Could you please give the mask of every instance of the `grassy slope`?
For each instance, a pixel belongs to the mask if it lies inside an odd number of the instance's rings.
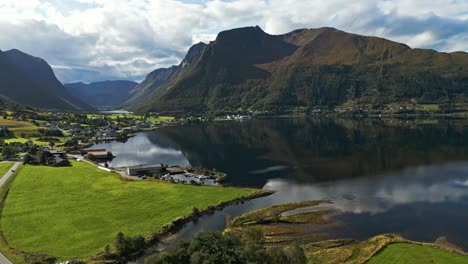
[[[38,133],[38,128],[32,124],[28,122],[10,120],[1,118],[0,116],[0,126],[4,126],[8,127],[9,130],[14,133],[15,137],[20,138],[21,134],[25,134],[27,136]]]
[[[145,117],[141,115],[131,114],[107,114],[104,116],[106,116],[111,119],[124,118],[131,118],[142,121]],[[160,116],[158,117],[149,117],[148,116],[147,121],[153,123],[159,123],[167,121],[171,121],[174,120],[174,117],[168,116]],[[95,119],[104,115],[101,114],[87,114],[88,119]]]
[[[370,259],[367,263],[372,264],[376,263],[381,264],[401,264],[408,263],[415,264],[438,263],[446,263],[457,264],[468,263],[468,257],[445,250],[433,247],[407,243],[395,243],[387,246],[379,253]]]
[[[39,133],[38,129],[39,128],[28,122],[11,120],[0,117],[0,126],[6,126],[14,134],[14,138],[5,139],[5,143],[11,143],[15,142],[24,143],[28,142],[31,139],[34,144],[41,145],[47,145],[50,143],[48,142],[41,141],[37,138],[30,138],[31,136]],[[68,138],[62,137],[64,138],[57,138],[64,142]],[[28,138],[22,137],[23,135]]]
[[[4,176],[4,175],[13,165],[13,163],[0,163],[0,178]]]
[[[128,235],[149,235],[174,219],[191,213],[194,207],[203,208],[250,194],[251,190],[232,188],[206,187],[139,181],[135,182],[121,181],[117,175],[105,172],[85,163],[72,162],[73,167],[58,168],[26,166],[21,169],[8,195],[1,219],[1,228],[10,246],[29,252],[44,252],[64,259],[77,257],[84,258],[103,249],[106,244],[112,243],[117,232],[121,231]]]

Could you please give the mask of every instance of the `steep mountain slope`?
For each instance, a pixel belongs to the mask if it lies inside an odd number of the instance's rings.
[[[126,107],[131,107],[144,104],[147,98],[156,98],[165,92],[167,90],[159,88],[168,86],[171,82],[180,78],[186,73],[190,72],[198,61],[198,60],[206,45],[206,44],[200,42],[200,43],[193,45],[189,50],[185,58],[178,66],[174,66],[167,68],[158,69],[150,73],[143,82],[142,82],[131,91],[131,97],[123,105]]]
[[[0,96],[6,100],[18,103],[24,105],[48,109],[57,109],[74,111],[79,110],[90,110],[92,107],[78,99],[71,96],[57,79],[54,74],[51,68],[43,59],[37,58],[17,50],[12,50],[4,52],[0,51]]]
[[[96,82],[88,84],[80,82],[76,83],[64,84],[65,87],[69,93],[76,97],[80,98],[90,104],[96,107],[115,107],[119,106],[124,102],[130,97],[130,92],[139,84],[132,81],[119,80],[114,81],[108,81]]]
[[[386,103],[414,100],[419,102],[464,101],[468,91],[468,54],[463,52],[449,53],[436,52],[432,50],[412,49],[406,45],[380,38],[363,36],[344,32],[333,28],[301,29],[282,35],[273,36],[266,33],[258,27],[248,27],[221,32],[214,41],[206,45],[198,45],[197,53],[189,54],[192,64],[181,72],[183,62],[179,66],[153,72],[158,78],[146,78],[143,97],[139,94],[141,86],[136,87],[133,98],[129,101],[133,110],[139,111],[178,112],[226,112],[238,110],[249,110],[285,112],[298,108],[309,109],[319,106],[332,106],[347,103],[369,104],[377,107]]]

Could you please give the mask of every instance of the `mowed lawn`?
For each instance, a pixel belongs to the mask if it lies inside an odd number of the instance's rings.
[[[201,209],[226,201],[251,194],[254,190],[234,188],[183,185],[160,182],[136,181],[121,181],[119,175],[100,170],[86,163],[72,161],[72,167],[57,168],[40,166],[24,166],[20,169],[7,197],[1,218],[1,229],[9,245],[14,248],[28,252],[40,252],[59,257],[60,259],[85,258],[102,250],[106,244],[112,244],[117,233],[122,232],[126,235],[142,235],[147,236],[179,217],[191,214],[194,207]]]
[[[8,173],[8,170],[12,167],[14,163],[8,162],[2,162],[4,163],[0,163],[0,178],[2,178],[7,171]]]
[[[468,256],[465,256],[445,250],[429,246],[407,243],[395,243],[387,246],[379,253],[371,258],[370,261],[366,262],[368,264],[426,264],[430,263],[445,264],[464,264],[468,263]]]

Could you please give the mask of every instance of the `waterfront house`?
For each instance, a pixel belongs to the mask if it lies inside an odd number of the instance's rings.
[[[95,159],[109,159],[108,151],[105,149],[95,149],[93,150],[88,150],[83,154],[89,154],[93,155]]]
[[[144,165],[132,166],[127,168],[127,174],[131,176],[146,175],[151,175],[155,173],[160,173],[164,171],[165,167],[160,164],[155,164],[157,165]]]

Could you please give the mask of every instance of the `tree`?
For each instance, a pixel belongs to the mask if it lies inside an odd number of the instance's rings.
[[[13,156],[16,152],[15,148],[6,144],[3,147],[2,152],[2,156],[4,156],[8,157]]]
[[[198,208],[197,207],[193,207],[192,214],[194,215],[198,215],[200,212]]]
[[[288,263],[295,264],[303,264],[307,263],[307,259],[305,255],[304,250],[300,247],[296,245],[290,247],[288,247],[284,249],[285,252],[288,257]]]
[[[121,232],[119,232],[116,237],[115,244],[116,252],[122,259],[126,259],[132,256],[137,256],[143,252],[145,248],[146,244],[144,237],[140,236],[130,237],[125,237],[125,235]]]
[[[31,155],[27,153],[27,154],[24,155],[23,160],[23,164],[30,164],[32,160],[32,156]]]
[[[280,264],[289,263],[289,261],[288,257],[285,253],[281,248],[271,247],[267,249],[267,254],[270,256],[271,260],[270,264]]]
[[[50,152],[46,151],[39,151],[37,154],[38,160],[41,165],[46,165],[47,163],[47,159],[50,155]]]
[[[52,150],[55,145],[55,143],[51,141],[50,143],[49,141],[49,146],[50,146]]]
[[[306,259],[305,254],[301,248],[297,246],[288,247],[284,248],[280,247],[272,247],[266,248],[264,245],[264,237],[261,230],[254,228],[245,228],[241,232],[231,233],[209,232],[203,232],[196,234],[190,242],[181,242],[174,247],[166,250],[159,254],[155,254],[145,259],[145,264],[170,264],[183,263],[194,264],[217,263],[254,264],[281,264],[285,263],[300,264],[306,264]]]
[[[114,245],[116,249],[118,255],[123,255],[127,254],[128,250],[128,246],[123,233],[121,232],[119,232],[116,237],[116,239]]]
[[[95,160],[95,158],[94,154],[88,153],[86,156],[87,159],[93,161]]]

